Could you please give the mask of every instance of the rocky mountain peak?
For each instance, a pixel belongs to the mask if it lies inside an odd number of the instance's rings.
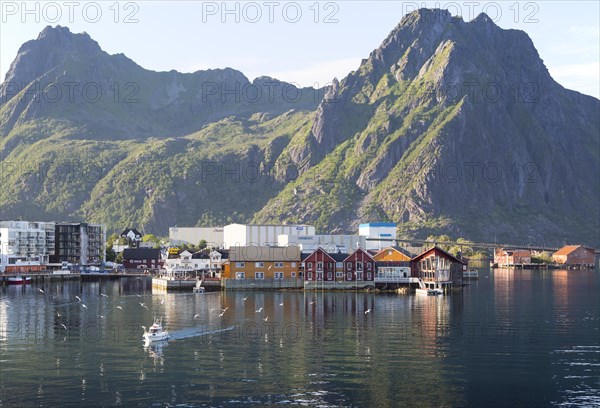
[[[28,41],[21,46],[16,57],[12,63],[0,88],[0,105],[12,97],[7,91],[7,87],[21,87],[35,80],[69,60],[78,59],[88,60],[103,53],[98,43],[91,38],[87,33],[74,34],[68,28],[57,25],[56,27],[48,26],[43,29],[35,40]]]

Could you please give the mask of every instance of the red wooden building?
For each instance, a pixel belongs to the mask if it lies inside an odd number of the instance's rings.
[[[303,260],[304,268],[304,280],[309,281],[336,281],[336,261],[333,256],[328,253],[321,248],[314,251]]]
[[[436,284],[441,286],[448,285],[455,285],[460,288],[462,285],[462,278],[463,270],[466,269],[466,262],[435,246],[417,256],[411,260],[411,272],[412,276],[422,279],[425,284],[432,285]]]
[[[376,270],[376,262],[370,254],[361,248],[359,248],[351,254],[343,261],[344,277],[344,281],[374,281]]]

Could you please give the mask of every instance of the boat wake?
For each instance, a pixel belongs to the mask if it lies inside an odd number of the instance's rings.
[[[221,329],[204,331],[197,329],[185,329],[170,333],[170,341],[175,340],[181,340],[189,338],[221,333],[233,330],[236,327],[231,326],[226,328]]]

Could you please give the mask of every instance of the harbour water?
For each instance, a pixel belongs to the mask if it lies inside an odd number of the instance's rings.
[[[153,294],[149,280],[132,278],[98,282],[54,282],[42,285],[0,287],[0,406],[251,406],[280,405],[380,407],[403,406],[598,406],[600,400],[600,280],[598,271],[492,270],[482,266],[479,280],[473,281],[460,293],[440,297],[363,293],[299,292],[223,292],[200,294]],[[141,325],[150,326],[155,316],[160,318],[172,337],[167,343],[143,347]]]

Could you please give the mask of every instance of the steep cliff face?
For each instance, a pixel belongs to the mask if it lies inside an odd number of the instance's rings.
[[[302,221],[315,223],[325,230],[334,229],[339,221],[351,229],[360,221],[385,219],[399,222],[406,233],[446,232],[484,239],[493,234],[510,239],[539,239],[561,241],[571,233],[598,243],[599,159],[599,100],[563,88],[552,79],[529,38],[523,31],[499,29],[485,14],[468,23],[440,10],[420,10],[407,16],[357,70],[341,81],[321,104],[303,153],[314,163],[314,172],[304,166],[300,178],[269,203],[254,219],[262,222],[287,220],[299,214]],[[321,216],[330,208],[334,217]],[[345,210],[335,218],[336,208]],[[328,190],[328,181],[337,187]]]
[[[301,89],[265,76],[251,82],[240,72],[229,68],[188,74],[146,71],[123,55],[108,55],[86,34],[72,34],[65,28],[46,28],[37,39],[23,45],[0,89],[0,155],[4,163],[0,204],[3,218],[84,219],[107,223],[112,229],[136,224],[162,234],[172,225],[218,224],[235,221],[313,223],[322,232],[355,231],[358,222],[385,220],[398,222],[404,235],[449,233],[475,239],[537,240],[560,243],[565,239],[599,245],[600,195],[600,101],[563,88],[553,80],[525,32],[499,29],[485,14],[468,23],[444,11],[422,9],[405,16],[387,38],[352,73],[323,90]],[[51,93],[58,85],[64,90],[60,98]],[[71,97],[67,84],[77,84]],[[101,89],[103,94],[95,99],[94,89]]]

